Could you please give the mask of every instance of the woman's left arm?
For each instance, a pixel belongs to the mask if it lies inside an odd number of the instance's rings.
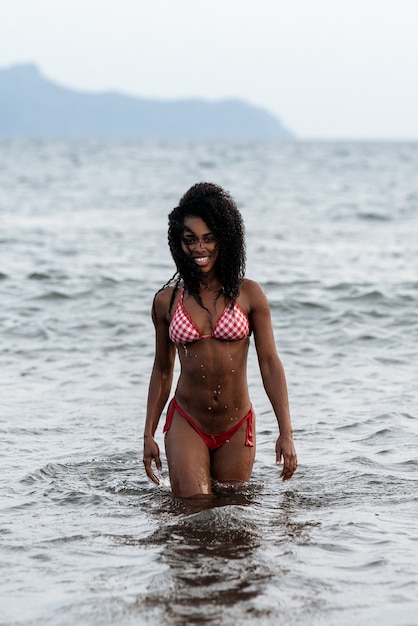
[[[276,462],[279,466],[283,458],[283,465],[281,476],[284,481],[291,478],[297,468],[297,458],[293,440],[293,434],[290,415],[288,396],[285,374],[282,363],[277,353],[271,320],[270,307],[266,297],[259,284],[246,280],[249,306],[249,317],[254,337],[256,350],[263,384],[277,419],[279,430],[279,436],[276,442]]]

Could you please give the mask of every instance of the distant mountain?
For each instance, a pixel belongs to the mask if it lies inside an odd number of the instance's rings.
[[[60,86],[44,78],[33,64],[23,64],[0,70],[0,136],[8,137],[89,138],[175,138],[198,139],[294,139],[293,134],[281,125],[279,120],[267,111],[239,100],[225,100],[214,102],[195,99],[186,100],[164,101],[139,98],[114,92],[92,93],[78,91]]]

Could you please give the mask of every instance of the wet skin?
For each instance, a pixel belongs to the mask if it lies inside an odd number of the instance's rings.
[[[203,431],[210,433],[225,432],[249,411],[251,405],[246,374],[249,339],[227,341],[211,338],[206,338],[187,344],[177,346],[181,370],[175,393],[177,402]],[[197,497],[212,493],[212,480],[227,483],[246,483],[250,479],[256,447],[245,446],[246,426],[245,422],[224,446],[211,452],[196,432],[176,411],[165,440],[171,485],[174,494],[183,497]],[[277,460],[285,459],[281,477],[287,481],[296,469],[296,456],[293,446],[284,373],[276,351],[267,300],[257,283],[244,279],[237,302],[249,319],[253,331],[264,384],[275,411],[279,415],[281,434],[276,444]],[[185,220],[181,248],[199,267],[202,273],[200,294],[203,306],[185,292],[184,307],[198,329],[203,335],[210,335],[226,304],[216,273],[218,251],[216,239],[201,218],[190,217]],[[169,306],[173,288],[167,288],[158,294],[155,300],[154,322],[156,330],[156,355],[150,383],[144,444],[144,463],[148,476],[155,482],[159,482],[151,467],[152,459],[161,468],[158,446],[153,437],[159,418],[170,392],[175,354],[175,348],[168,336]],[[173,312],[181,293],[178,289],[172,308]]]

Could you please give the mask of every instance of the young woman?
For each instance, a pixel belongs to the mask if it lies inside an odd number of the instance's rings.
[[[161,414],[169,398],[176,350],[179,357],[181,369],[174,396],[170,402],[164,428],[166,454],[172,491],[178,497],[192,498],[211,494],[215,485],[221,483],[231,485],[246,483],[250,480],[255,454],[255,416],[250,400],[246,374],[249,337],[253,334],[263,383],[278,422],[279,434],[276,444],[276,460],[279,465],[283,458],[282,480],[290,480],[296,468],[297,460],[293,440],[284,370],[276,351],[268,302],[260,286],[255,282],[245,278],[245,244],[242,217],[230,195],[219,186],[209,183],[198,183],[185,193],[179,204],[169,215],[168,243],[177,269],[176,275],[155,295],[152,312],[156,335],[155,359],[150,380],[144,436],[144,464],[147,475],[155,483],[160,483],[152,468],[152,461],[160,472],[162,466],[158,446],[154,437]]]

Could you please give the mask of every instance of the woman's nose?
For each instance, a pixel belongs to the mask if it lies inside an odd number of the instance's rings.
[[[201,239],[196,239],[196,241],[192,243],[194,249],[201,247],[199,248],[203,248],[205,245],[204,241],[200,240]]]

